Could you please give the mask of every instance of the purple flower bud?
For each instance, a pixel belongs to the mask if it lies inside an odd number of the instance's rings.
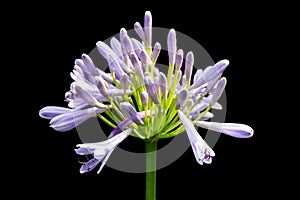
[[[145,41],[145,45],[146,47],[150,47],[152,43],[152,16],[150,11],[146,11],[145,14],[144,21],[144,25]]]
[[[51,119],[59,115],[71,112],[73,110],[68,108],[63,107],[53,106],[48,106],[43,108],[39,111],[39,116],[45,119]]]
[[[107,97],[107,89],[105,85],[104,81],[102,77],[96,76],[95,78],[97,87],[100,93],[105,97]]]
[[[188,93],[187,89],[184,89],[180,91],[178,95],[179,108],[178,106],[177,110],[178,109],[182,108],[187,101],[188,99]]]
[[[93,76],[97,76],[99,75],[98,71],[97,71],[95,66],[92,60],[88,55],[84,54],[82,54],[82,59],[84,63],[84,64],[89,71]]]
[[[185,88],[187,85],[187,80],[186,75],[183,75],[182,78],[182,86],[180,87]]]
[[[97,108],[93,107],[93,108],[84,109],[84,110],[71,111],[67,113],[62,114],[54,117],[50,122],[50,127],[51,127],[57,131],[61,131],[62,132],[70,130],[74,128],[82,123],[88,119],[95,116],[100,113],[104,112],[107,110],[104,108]]]
[[[226,85],[227,81],[225,77],[223,77],[217,82],[216,89],[213,91],[215,92],[211,94],[213,95],[212,98],[211,105],[213,105],[218,101],[224,90]]]
[[[112,49],[116,54],[118,57],[118,58],[122,58],[123,57],[122,55],[122,51],[120,42],[114,37],[110,40],[110,44]]]
[[[177,47],[176,33],[174,29],[171,29],[168,34],[167,41],[168,50],[169,60],[169,64],[173,65],[174,67],[175,62]]]
[[[221,60],[213,66],[209,67],[206,68],[202,74],[202,75],[191,87],[191,89],[197,88],[198,87],[217,77],[222,75],[222,74],[226,68],[228,66],[229,62],[228,60]]]
[[[108,45],[101,41],[98,41],[96,44],[98,52],[106,59],[108,59],[108,55],[112,55],[116,57],[117,57],[114,52]]]
[[[146,50],[142,50],[140,53],[140,59],[142,63],[143,69],[146,70],[146,69],[150,63],[150,65],[152,64],[152,60],[150,59],[148,55],[145,51]]]
[[[133,65],[137,75],[143,79],[144,77],[143,71],[141,65],[140,61],[138,59],[135,54],[133,54],[133,53],[129,55],[129,57]]]
[[[86,90],[78,86],[75,87],[76,91],[83,100],[88,104],[92,106],[95,106],[101,108],[107,108],[107,105],[101,104],[103,103],[98,102],[94,96],[92,96],[92,94]]]
[[[115,60],[113,56],[109,55],[108,55],[107,59],[111,73],[113,73],[114,72],[117,79],[119,80],[121,78],[122,74],[123,73],[124,73],[117,60],[116,59]]]
[[[141,97],[141,101],[142,101],[144,107],[147,107],[148,105],[148,93],[145,91],[143,91],[140,96]]]
[[[151,59],[153,63],[157,63],[156,62],[161,50],[161,46],[160,43],[156,42],[153,48],[152,54],[151,55]]]
[[[168,94],[167,88],[168,90],[167,85],[167,79],[164,73],[160,72],[159,77],[159,82],[160,90],[162,94],[162,97],[166,99],[167,97],[167,92]]]
[[[146,72],[144,78],[144,82],[148,93],[151,99],[155,104],[159,104],[158,94],[156,88],[156,87],[153,81],[152,81],[150,73]]]
[[[249,126],[244,124],[232,123],[223,123],[213,122],[201,121],[197,121],[196,124],[198,126],[207,129],[222,133],[238,138],[248,138],[252,136],[254,132],[252,128]]]
[[[175,63],[175,67],[176,71],[180,70],[181,66],[182,66],[183,58],[183,54],[184,54],[182,49],[180,49],[177,51]]]
[[[120,102],[120,108],[123,115],[128,118],[134,122],[139,125],[143,125],[144,124],[142,120],[135,109],[130,103],[126,102],[122,102],[121,104]]]
[[[137,34],[143,42],[144,40],[145,42],[145,34],[143,29],[140,23],[138,22],[137,21],[134,25],[134,30],[135,30]]]
[[[123,75],[122,73],[122,76],[120,80],[120,85],[121,83],[122,88],[126,90],[129,89],[130,83],[130,81],[128,75],[124,73]]]
[[[192,52],[188,52],[186,56],[185,69],[185,73],[188,84],[189,82],[190,84],[192,72],[193,70],[194,60],[194,56]]]
[[[144,46],[137,40],[133,38],[131,38],[131,40],[134,50],[135,53],[139,58],[140,56],[141,49],[142,51],[144,48]]]
[[[128,35],[125,35],[121,40],[122,44],[124,45],[124,49],[127,55],[132,54],[130,53],[134,53],[134,49],[130,38]]]

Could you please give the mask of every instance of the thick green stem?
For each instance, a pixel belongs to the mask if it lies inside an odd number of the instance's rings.
[[[146,142],[146,200],[156,200],[156,157],[157,141],[153,141],[150,143]]]

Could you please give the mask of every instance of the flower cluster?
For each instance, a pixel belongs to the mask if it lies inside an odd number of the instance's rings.
[[[111,38],[110,46],[99,40],[96,45],[99,52],[107,61],[110,73],[105,72],[96,67],[91,58],[84,53],[80,59],[75,60],[75,65],[71,76],[74,81],[70,87],[70,91],[66,92],[65,97],[69,108],[53,106],[47,106],[40,110],[40,116],[50,120],[50,126],[57,131],[67,131],[79,125],[88,119],[96,116],[115,129],[110,134],[108,140],[96,143],[78,144],[75,152],[79,155],[93,155],[93,158],[83,163],[79,172],[83,173],[93,169],[101,162],[100,171],[117,145],[130,135],[151,142],[159,139],[173,137],[186,131],[198,164],[211,163],[214,152],[196,131],[195,126],[220,132],[234,137],[243,138],[252,137],[253,129],[247,125],[234,123],[221,123],[207,121],[214,117],[210,109],[223,109],[218,101],[226,85],[226,78],[221,76],[229,64],[229,60],[222,60],[211,66],[197,70],[193,77],[194,56],[192,52],[188,52],[185,57],[182,49],[177,49],[176,33],[174,29],[170,29],[167,39],[169,66],[167,74],[162,73],[155,65],[161,50],[161,46],[157,41],[152,47],[152,18],[151,13],[147,11],[144,18],[144,27],[138,22],[134,23],[134,28],[141,41],[130,37],[124,27],[120,31],[120,38]]]

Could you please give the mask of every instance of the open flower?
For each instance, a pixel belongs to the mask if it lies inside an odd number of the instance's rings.
[[[74,151],[79,155],[88,155],[92,154],[93,158],[86,162],[82,163],[83,164],[80,169],[80,173],[84,173],[89,171],[93,169],[102,161],[102,163],[97,173],[101,173],[100,172],[104,166],[112,152],[117,146],[122,141],[129,136],[132,131],[130,128],[126,130],[111,138],[107,140],[102,142],[92,143],[78,144],[77,146],[78,148]]]

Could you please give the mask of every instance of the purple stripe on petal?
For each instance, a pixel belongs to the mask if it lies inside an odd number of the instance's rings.
[[[80,173],[82,173],[80,174],[88,172],[94,169],[100,162],[101,161],[95,158],[92,158],[92,159],[85,163],[83,163],[80,169]]]

